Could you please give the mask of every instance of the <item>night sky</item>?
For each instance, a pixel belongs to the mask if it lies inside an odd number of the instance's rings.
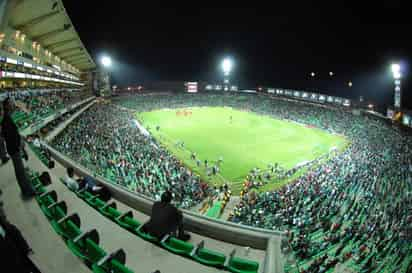
[[[404,75],[402,85],[404,106],[412,110],[411,84],[409,67],[412,60],[412,21],[406,6],[394,1],[375,1],[373,5],[363,6],[345,4],[330,0],[330,5],[306,3],[302,1],[291,2],[290,6],[276,4],[271,7],[260,6],[245,8],[206,8],[207,2],[200,2],[196,5],[183,7],[174,2],[175,7],[148,6],[141,1],[63,1],[68,13],[84,44],[96,61],[104,53],[112,57],[114,64],[111,72],[113,83],[122,86],[153,81],[214,81],[223,80],[218,62],[225,56],[231,56],[235,61],[232,82],[245,88],[264,86],[302,89],[357,99],[361,95],[377,104],[393,104],[390,65],[392,61],[401,61]],[[318,75],[313,79],[309,76],[312,71]],[[353,82],[352,89],[347,86],[348,80]],[[333,71],[335,75],[329,78],[328,71]],[[254,2],[248,2],[252,7]]]

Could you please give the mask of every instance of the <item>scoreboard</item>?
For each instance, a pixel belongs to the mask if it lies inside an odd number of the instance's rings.
[[[198,91],[198,82],[187,82],[185,83],[186,87],[186,91],[189,93],[197,93]]]

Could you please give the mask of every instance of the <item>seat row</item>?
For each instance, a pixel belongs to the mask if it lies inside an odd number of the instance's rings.
[[[231,272],[238,273],[257,273],[259,268],[259,263],[257,262],[241,258],[235,256],[235,249],[228,255],[206,248],[204,241],[203,241],[196,245],[180,240],[173,236],[166,236],[160,240],[156,237],[142,231],[143,224],[134,218],[132,211],[122,212],[117,209],[116,202],[112,201],[106,202],[97,195],[85,190],[81,190],[72,192],[104,216],[111,220],[123,228],[143,239],[147,241],[155,244],[173,253],[196,261],[204,265],[215,267],[221,269],[225,269]]]
[[[59,201],[56,191],[47,191],[46,187],[41,182],[37,173],[32,173],[30,178],[33,185],[36,190],[36,200],[41,209],[55,231],[64,241],[73,254],[80,258],[94,273],[103,273],[107,272],[122,273],[132,273],[134,272],[125,266],[126,256],[124,250],[120,249],[111,253],[106,252],[99,244],[99,232],[95,229],[84,231],[81,228],[81,220],[77,213],[68,214],[67,207],[65,201]]]

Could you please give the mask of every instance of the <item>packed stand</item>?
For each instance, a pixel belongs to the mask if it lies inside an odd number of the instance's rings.
[[[16,124],[20,130],[24,129],[36,123],[66,107],[80,101],[81,99],[78,95],[78,90],[66,89],[26,89],[22,90],[17,90],[5,92],[1,94],[1,100],[7,97],[12,97],[15,101],[17,108],[12,117]]]
[[[261,193],[246,188],[241,200],[232,213],[230,220],[234,222],[263,228],[286,231],[289,239],[288,246],[284,250],[291,249],[297,262],[285,264],[286,272],[325,272],[332,270],[339,263],[345,263],[356,272],[410,272],[412,259],[411,237],[412,231],[412,174],[412,139],[409,133],[376,118],[364,115],[356,116],[342,109],[335,109],[271,97],[266,95],[220,94],[210,94],[171,94],[167,96],[140,96],[117,99],[120,105],[142,111],[146,111],[163,108],[172,108],[196,106],[227,106],[268,115],[280,119],[288,120],[323,129],[330,132],[344,135],[350,143],[346,150],[329,157],[325,163],[314,165],[303,175],[277,191]]]
[[[65,129],[63,133],[57,136],[52,143],[55,148],[94,172],[108,180],[126,187],[130,190],[158,200],[162,192],[168,189],[172,192],[173,198],[179,207],[188,208],[198,204],[204,197],[208,185],[201,183],[199,176],[192,174],[190,170],[183,166],[179,160],[157,144],[154,138],[141,134],[136,124],[132,113],[109,104],[97,103],[83,113]]]

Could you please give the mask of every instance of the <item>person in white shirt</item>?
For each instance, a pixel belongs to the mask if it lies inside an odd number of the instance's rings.
[[[63,178],[64,182],[71,190],[76,191],[79,189],[79,185],[77,181],[74,178],[74,169],[70,167],[68,168],[67,169],[67,175]]]

